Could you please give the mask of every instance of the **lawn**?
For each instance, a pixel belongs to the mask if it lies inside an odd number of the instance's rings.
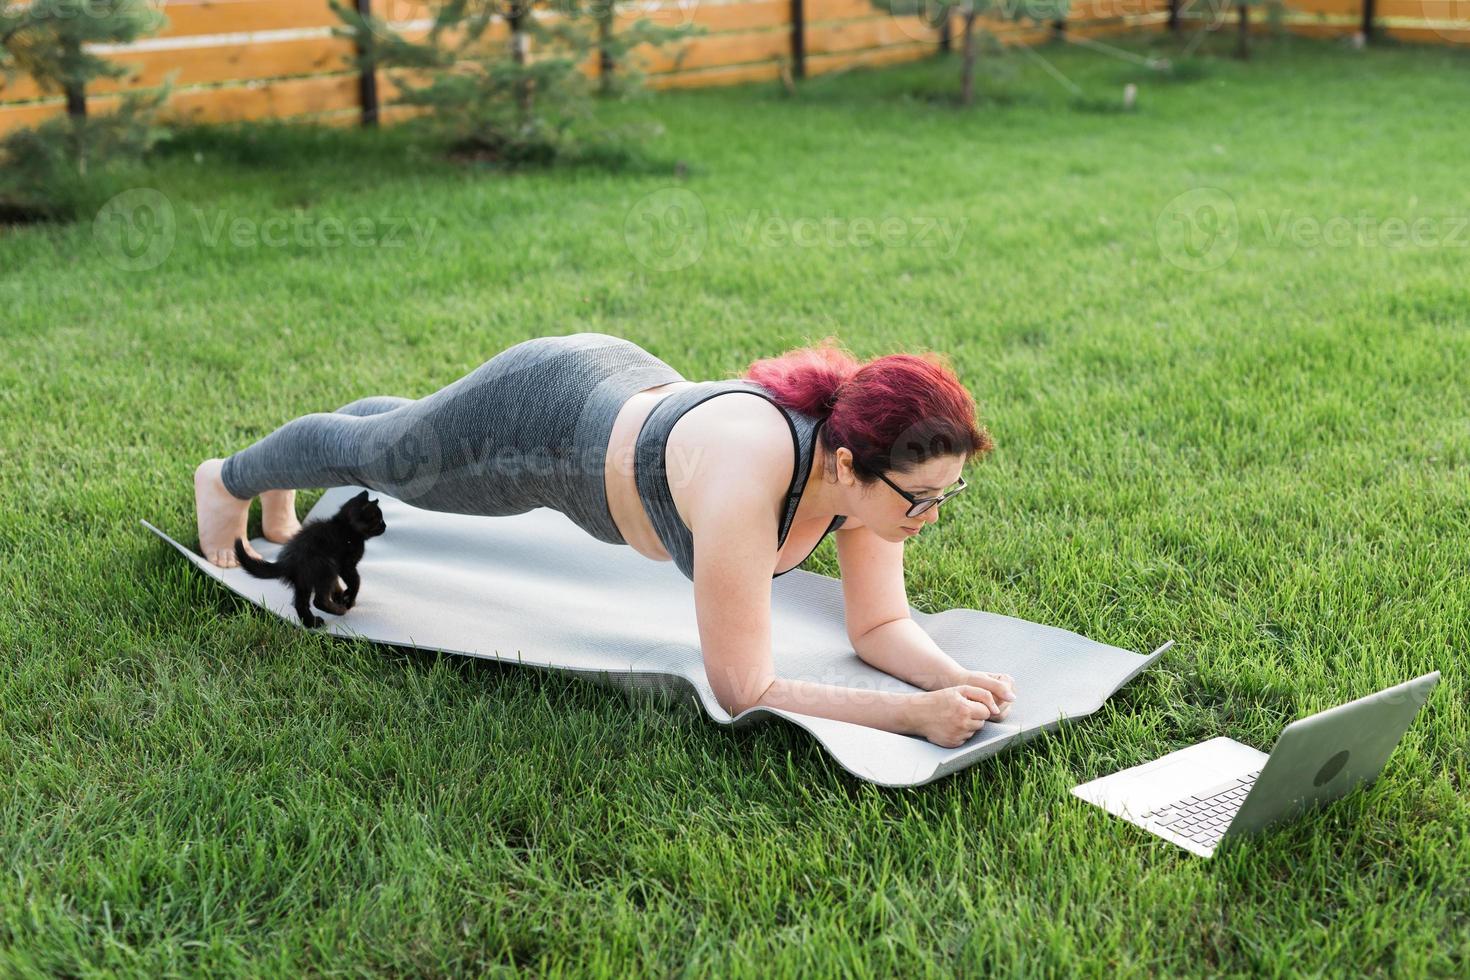
[[[507,172],[444,161],[397,127],[380,133],[276,127],[186,131],[116,186],[162,195],[173,213],[166,255],[121,246],[94,220],[0,233],[0,614],[3,802],[0,971],[7,975],[216,975],[541,973],[1014,975],[1196,973],[1463,975],[1470,966],[1470,715],[1462,666],[1470,641],[1470,200],[1466,180],[1470,55],[1454,51],[1263,39],[1247,64],[1210,54],[1169,79],[1108,53],[1063,46],[1039,52],[1083,97],[1022,54],[983,77],[980,105],[959,111],[954,59],[812,79],[792,99],[774,85],[663,94],[615,111],[665,128],[636,165]],[[142,517],[193,543],[192,467],[250,443],[285,420],[372,394],[426,395],[519,339],[581,330],[625,335],[697,380],[734,376],[750,361],[833,332],[858,354],[944,350],[975,395],[998,448],[906,558],[910,600],[921,609],[975,607],[1059,626],[1136,651],[1177,644],[1095,715],[915,791],[886,790],[852,779],[793,725],[731,731],[677,708],[650,708],[565,676],[309,634],[217,588],[137,523]],[[1306,819],[1205,862],[1073,798],[1071,785],[1221,734],[1266,750],[1288,722],[1437,668],[1443,680],[1378,781]],[[1123,47],[1177,56],[1177,44],[1141,36]],[[1108,111],[1128,81],[1140,85],[1135,112]],[[830,538],[805,567],[836,574]]]

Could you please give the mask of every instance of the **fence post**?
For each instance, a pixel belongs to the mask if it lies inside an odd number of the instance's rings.
[[[1361,29],[1365,42],[1373,40],[1374,30],[1374,22],[1376,18],[1376,0],[1363,0]]]
[[[1170,32],[1178,32],[1180,28],[1179,17],[1179,0],[1169,0],[1168,5],[1168,14],[1167,27]]]
[[[87,115],[87,106],[85,86],[74,82],[68,82],[63,86],[66,99],[67,115],[73,119],[85,119]],[[72,39],[61,40],[62,52],[65,62],[73,64],[81,60],[83,52],[80,41]],[[50,16],[57,16],[53,12]]]
[[[804,24],[804,0],[791,0],[790,8],[792,69],[794,78],[806,78],[806,58]]]
[[[374,127],[378,125],[378,95],[376,81],[376,62],[361,68],[358,85],[361,113],[360,124],[365,127]],[[355,0],[355,9],[358,14],[365,18],[371,15],[371,0]],[[359,41],[358,50],[359,55],[367,53]]]
[[[601,8],[597,13],[598,37],[598,44],[599,90],[607,93],[610,89],[615,65],[610,49],[614,24],[615,8],[615,0],[601,0]]]
[[[949,52],[952,48],[952,13],[947,9],[945,15],[941,28],[939,45],[941,52]]]

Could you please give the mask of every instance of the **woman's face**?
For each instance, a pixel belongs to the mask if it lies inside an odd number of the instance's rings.
[[[858,516],[884,540],[903,541],[917,536],[924,526],[939,519],[940,511],[949,506],[948,501],[932,507],[914,518],[906,515],[911,503],[882,480],[876,480],[861,498],[863,502]],[[915,497],[930,497],[939,495],[952,487],[960,478],[964,463],[962,455],[936,457],[907,473],[891,470],[883,474],[892,482]]]

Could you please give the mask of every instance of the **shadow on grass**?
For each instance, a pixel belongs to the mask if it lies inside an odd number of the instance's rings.
[[[1123,65],[1112,76],[1115,85],[1135,84],[1140,86],[1159,85],[1188,85],[1214,77],[1219,70],[1207,60],[1181,53],[1175,57],[1150,52],[1162,64],[1155,69],[1142,65]]]
[[[316,126],[271,119],[223,124],[192,124],[176,127],[172,137],[155,151],[160,158],[251,169],[310,168],[335,170],[361,175],[363,180],[422,174],[427,166],[446,173],[469,170],[500,173],[585,170],[642,175],[664,175],[683,171],[683,162],[653,154],[642,146],[592,141],[570,153],[510,160],[482,146],[454,145],[413,120],[380,128]]]
[[[988,108],[1000,108],[1043,104],[1044,99],[1030,93],[1004,90],[976,91],[972,105],[966,106],[963,102],[956,82],[953,91],[926,89],[917,89],[898,96],[905,101],[915,101],[954,111],[983,111]]]
[[[30,225],[61,223],[72,220],[73,216],[64,209],[60,208],[9,200],[0,199],[0,226],[11,227],[22,227]]]

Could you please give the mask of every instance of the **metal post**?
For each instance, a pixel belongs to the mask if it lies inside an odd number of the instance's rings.
[[[792,74],[796,78],[806,78],[806,67],[804,0],[790,0]]]
[[[599,88],[606,93],[610,88],[615,66],[610,49],[613,29],[614,7],[613,0],[603,0],[604,6],[598,13],[598,44]]]
[[[69,79],[63,85],[66,101],[67,114],[74,119],[85,119],[87,114],[85,85]],[[61,45],[65,64],[75,66],[82,58],[81,42],[75,39],[63,38]]]
[[[359,78],[359,96],[361,111],[360,125],[367,127],[374,127],[378,125],[379,108],[376,78],[376,64],[372,63],[362,67]],[[371,0],[355,0],[355,8],[357,13],[365,18],[371,16]],[[368,53],[359,40],[358,51],[360,55]]]

